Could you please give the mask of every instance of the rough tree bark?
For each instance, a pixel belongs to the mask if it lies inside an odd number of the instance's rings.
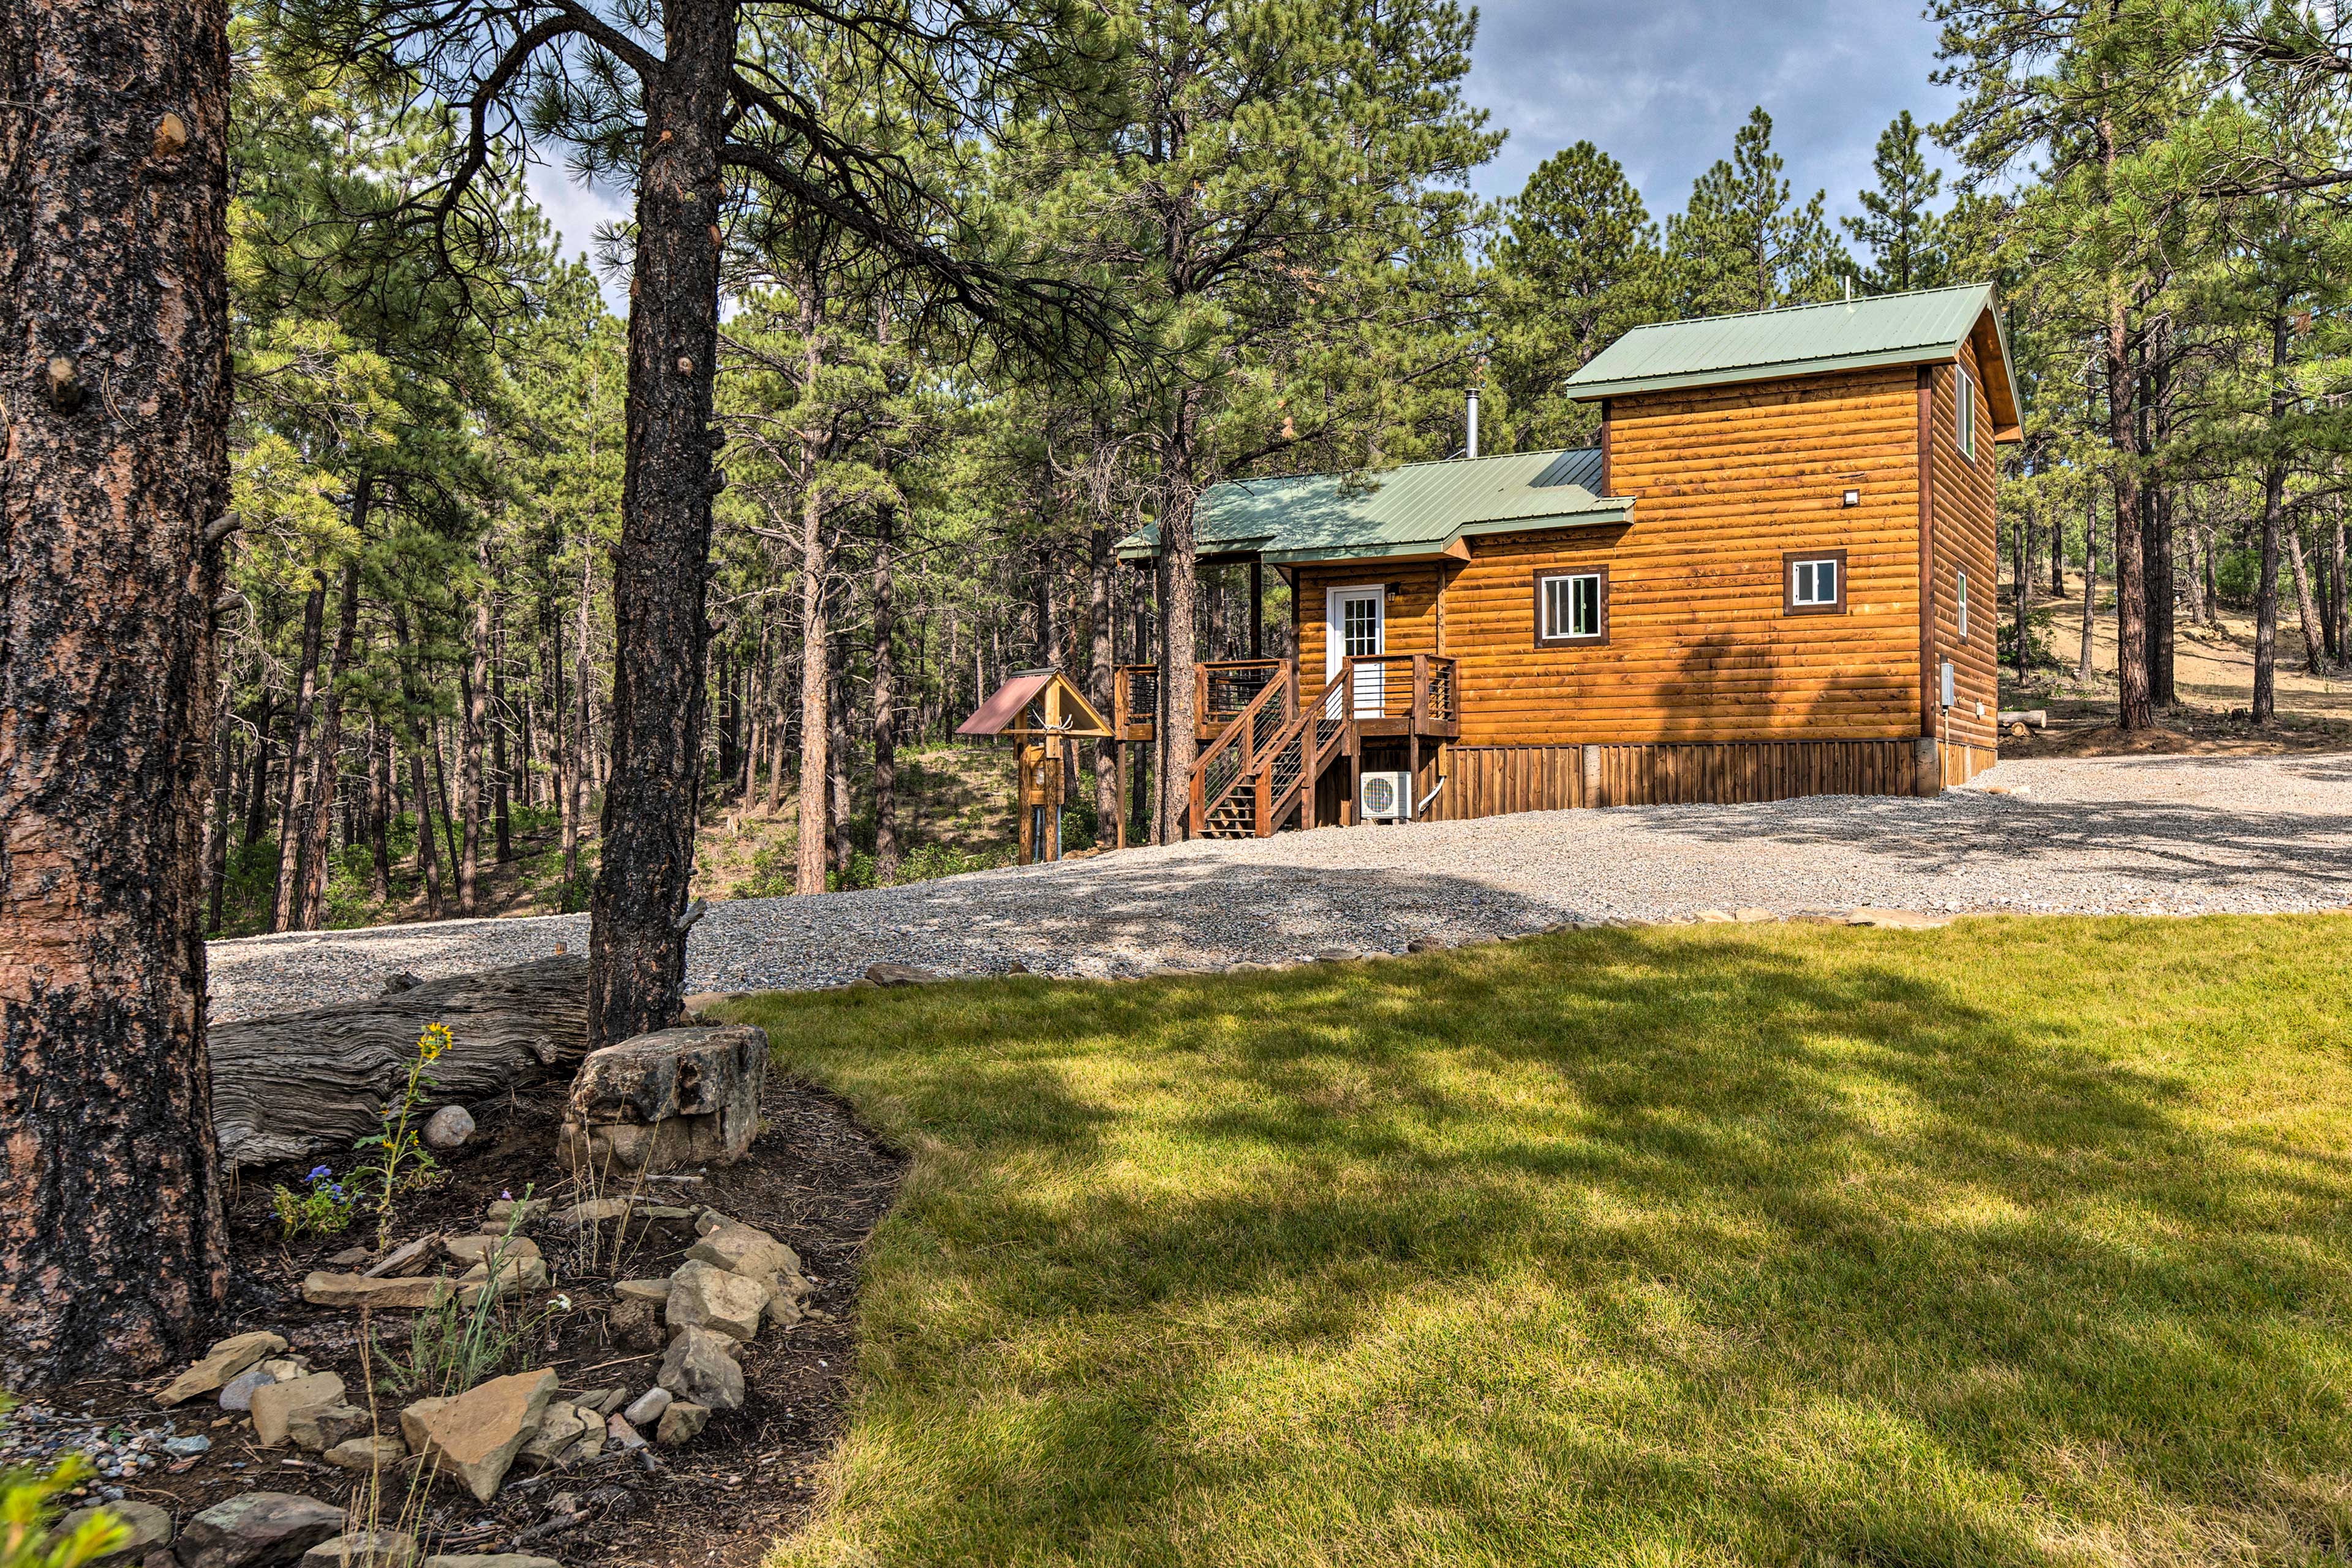
[[[1087,689],[1089,699],[1107,720],[1113,714],[1115,673],[1113,573],[1115,566],[1110,529],[1097,506],[1089,532],[1089,658]],[[1097,826],[1097,843],[1103,847],[1117,847],[1118,780],[1115,742],[1101,741],[1091,746],[1094,791]]]
[[[2085,551],[2078,660],[2075,679],[2078,687],[2089,687],[2095,673],[2094,644],[2099,539],[2097,498],[2095,485],[2086,483]]]
[[[2276,447],[2265,461],[2263,478],[2263,507],[2260,523],[2260,563],[2256,595],[2254,666],[2251,716],[2255,724],[2267,724],[2274,715],[2278,569],[2284,486],[2287,474],[2287,455]],[[2289,406],[2289,392],[2285,373],[2288,323],[2283,302],[2273,310],[2270,321],[2273,355],[2269,418],[2274,431]]]
[[[682,995],[702,729],[709,548],[712,525],[713,377],[718,336],[720,166],[738,23],[733,0],[668,0],[665,8],[666,65],[645,86],[645,124],[629,331],[627,447],[621,540],[614,560],[615,647],[610,721],[610,769],[592,916],[589,1024],[591,1049],[666,1026],[677,1016]]]
[[[200,850],[216,673],[208,612],[220,587],[230,407],[226,257],[228,53],[223,0],[121,0],[106,6],[13,0],[0,7],[0,1384],[28,1389],[75,1376],[157,1368],[195,1345],[226,1294],[227,1263],[205,1055]]]
[[[267,787],[272,745],[270,729],[274,706],[274,692],[265,685],[257,701],[256,726],[257,742],[248,784],[243,833],[240,841],[241,846],[250,846],[260,838],[267,826]]]
[[[1188,386],[1180,393],[1161,443],[1162,501],[1159,521],[1161,576],[1159,743],[1156,767],[1160,796],[1155,826],[1159,843],[1174,842],[1183,837],[1189,805],[1190,777],[1196,756],[1193,667],[1196,646],[1197,561],[1194,525],[1199,488],[1192,472],[1202,390]]]
[[[830,671],[828,668],[831,644],[824,585],[828,567],[821,487],[810,481],[804,496],[801,568],[802,645],[800,691],[801,764],[799,769],[795,886],[798,895],[825,891]]]
[[[494,600],[490,679],[491,704],[489,731],[495,860],[503,866],[513,859],[509,803],[510,790],[507,738],[507,701],[505,683],[506,651],[502,609]]]
[[[305,598],[298,698],[294,711],[279,816],[279,854],[272,898],[265,931],[285,930],[297,915],[301,824],[307,820],[309,762],[312,752],[311,729],[315,706],[325,592],[325,577],[318,575]]]
[[[476,593],[472,612],[467,663],[461,684],[463,705],[458,742],[457,808],[462,825],[462,843],[458,861],[458,898],[460,916],[472,916],[478,912],[478,873],[483,835],[483,794],[485,732],[488,714],[490,626],[489,596],[491,590],[485,559],[485,575]]]
[[[896,795],[895,629],[892,546],[893,513],[886,505],[877,517],[872,582],[875,649],[872,696],[873,784],[875,807],[875,879],[877,887],[896,884],[899,865]]]
[[[2307,673],[2316,676],[2324,674],[2322,652],[2323,636],[2316,610],[2316,604],[2301,544],[2299,527],[2290,526],[2284,530],[2284,541],[2296,595],[2299,623],[2305,647],[2305,661]]]
[[[303,819],[293,925],[299,930],[317,930],[325,923],[331,826],[336,796],[342,730],[343,688],[356,637],[359,604],[360,571],[356,558],[344,564],[340,590],[337,630],[318,728],[307,811]],[[354,500],[354,516],[364,521],[364,502]]]
[[[593,676],[591,651],[591,620],[593,587],[593,541],[583,533],[581,590],[576,608],[572,717],[563,753],[562,910],[570,912],[579,879],[579,859],[588,794],[591,687]]]
[[[391,898],[389,843],[389,821],[392,812],[392,768],[389,739],[375,714],[369,715],[369,791],[367,802],[367,826],[371,856],[371,897],[380,904]]]
[[[850,655],[847,633],[837,633],[834,642],[832,679],[828,686],[828,771],[826,784],[830,795],[828,867],[845,876],[852,869],[853,851],[850,826],[853,812],[846,772],[850,754],[848,669]]]

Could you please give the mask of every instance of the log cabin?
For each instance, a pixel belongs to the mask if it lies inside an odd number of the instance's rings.
[[[1599,405],[1599,442],[1590,448],[1481,457],[1474,456],[1374,472],[1238,480],[1205,491],[1194,518],[1199,559],[1277,570],[1292,587],[1293,657],[1205,663],[1192,670],[1200,752],[1191,779],[1192,836],[1244,837],[1370,817],[1460,819],[1521,811],[1663,803],[1733,803],[1823,794],[1928,795],[1971,778],[1997,759],[1996,445],[2019,439],[2021,407],[2005,331],[1990,287],[1975,285],[1635,328],[1567,380],[1571,396]],[[1118,670],[1112,725],[1125,741],[1150,741],[1165,710],[1156,666]],[[1124,559],[1151,562],[1157,535],[1148,528],[1119,543]]]

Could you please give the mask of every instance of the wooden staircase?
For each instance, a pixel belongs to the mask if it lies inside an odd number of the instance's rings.
[[[1362,734],[1392,729],[1384,697],[1391,663],[1408,672],[1415,689],[1401,700],[1407,723],[1424,716],[1433,688],[1451,709],[1451,661],[1433,679],[1429,658],[1345,660],[1328,682],[1303,700],[1291,676],[1269,683],[1206,744],[1190,774],[1189,837],[1220,838],[1265,837],[1290,826],[1315,827],[1317,788],[1334,762],[1360,754]]]

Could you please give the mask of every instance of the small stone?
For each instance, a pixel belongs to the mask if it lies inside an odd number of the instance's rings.
[[[381,1310],[430,1310],[447,1299],[453,1287],[443,1278],[369,1279],[358,1275],[312,1271],[304,1280],[300,1290],[304,1300],[313,1305],[345,1308],[367,1307]]]
[[[382,994],[390,995],[413,989],[425,984],[422,978],[410,972],[394,972],[384,978]]]
[[[86,1521],[102,1513],[130,1528],[130,1537],[109,1556],[118,1558],[169,1545],[173,1535],[172,1514],[163,1508],[140,1501],[124,1500],[110,1501],[104,1505],[80,1508],[67,1513],[59,1522],[58,1535],[69,1536]]]
[[[865,972],[865,977],[877,986],[888,987],[937,983],[945,977],[934,972],[917,966],[889,962],[878,962],[869,965]]]
[[[162,1446],[165,1453],[175,1458],[188,1458],[209,1451],[212,1446],[212,1438],[197,1434],[167,1437]]]
[[[1704,910],[1697,912],[1696,919],[1700,923],[1734,923],[1734,917],[1730,913],[1717,910]]]
[[[624,1415],[616,1414],[608,1417],[606,1423],[607,1440],[623,1453],[646,1447],[646,1441]]]
[[[724,1410],[740,1409],[744,1399],[744,1379],[735,1357],[737,1342],[726,1334],[700,1327],[688,1327],[671,1341],[657,1380],[660,1385],[686,1401]]]
[[[341,1535],[312,1546],[299,1558],[299,1568],[413,1568],[418,1555],[415,1539],[403,1531],[375,1529]]]
[[[437,1233],[412,1239],[393,1249],[380,1260],[360,1271],[362,1278],[378,1279],[413,1276],[423,1272],[440,1246],[441,1239]]]
[[[1929,915],[1920,911],[1871,907],[1853,909],[1846,918],[1846,923],[1854,926],[1903,930],[1939,930],[1950,923],[1948,918]]]
[[[264,1448],[281,1447],[289,1441],[292,1418],[299,1412],[341,1405],[345,1392],[342,1378],[332,1373],[317,1373],[287,1382],[274,1383],[255,1390],[251,1410],[257,1443]]]
[[[1318,951],[1311,955],[1315,961],[1320,963],[1345,963],[1357,961],[1361,956],[1357,951],[1346,948],[1329,948]]]
[[[710,1327],[741,1342],[755,1339],[762,1313],[774,1292],[769,1285],[699,1260],[690,1260],[673,1273],[664,1320],[671,1330]]]
[[[602,1449],[605,1437],[605,1423],[601,1414],[567,1402],[556,1401],[548,1405],[539,1428],[518,1454],[515,1464],[522,1469],[534,1471],[592,1459]]]
[[[1734,921],[1742,923],[1760,923],[1776,922],[1780,918],[1774,910],[1759,908],[1741,908],[1733,912]]]
[[[630,1213],[632,1205],[626,1198],[607,1197],[584,1201],[566,1208],[553,1216],[555,1223],[566,1228],[579,1228],[593,1224],[604,1223],[622,1218]]]
[[[372,1262],[374,1257],[373,1249],[363,1245],[349,1247],[332,1255],[328,1261],[340,1268],[355,1268]]]
[[[517,1454],[537,1430],[559,1382],[552,1370],[494,1378],[454,1398],[417,1401],[401,1413],[403,1434],[412,1450],[465,1485],[480,1502],[492,1499]]]
[[[498,1553],[479,1555],[438,1554],[425,1558],[419,1568],[563,1568],[556,1559],[517,1553]]]
[[[545,1261],[539,1257],[509,1258],[502,1262],[494,1285],[486,1264],[478,1264],[459,1279],[458,1294],[461,1305],[472,1307],[485,1289],[493,1289],[499,1300],[530,1290],[547,1289],[551,1279]]]
[[[278,1380],[265,1367],[256,1366],[247,1370],[223,1385],[218,1395],[219,1406],[225,1409],[241,1411],[249,1410],[253,1393],[258,1388],[274,1383]]]
[[[623,1414],[632,1425],[641,1426],[656,1421],[667,1408],[676,1401],[670,1390],[656,1386],[629,1405]]]
[[[295,1562],[309,1547],[341,1533],[345,1521],[343,1509],[305,1497],[276,1492],[252,1492],[234,1497],[195,1514],[183,1533],[175,1552],[185,1568],[253,1568]]]
[[[347,1403],[299,1409],[290,1414],[287,1426],[288,1435],[296,1447],[310,1453],[322,1453],[372,1429],[373,1420],[367,1411]]]
[[[325,1450],[323,1457],[326,1462],[339,1468],[363,1473],[392,1465],[407,1457],[407,1447],[402,1437],[386,1435],[371,1435],[348,1439]]]
[[[726,1271],[772,1284],[775,1276],[800,1274],[801,1261],[793,1249],[756,1227],[729,1221],[704,1232],[688,1253],[688,1259],[706,1263]]]
[[[536,1242],[523,1234],[509,1237],[496,1232],[450,1237],[444,1245],[446,1253],[454,1260],[471,1266],[485,1264],[491,1253],[498,1252],[507,1260],[541,1258],[542,1254]]]
[[[236,1335],[213,1344],[205,1356],[182,1373],[156,1396],[159,1405],[171,1406],[200,1394],[212,1392],[266,1356],[287,1349],[287,1340],[273,1332],[257,1331]]]
[[[1410,954],[1447,950],[1452,944],[1444,939],[1436,937],[1417,937],[1408,942],[1406,950]]]
[[[768,1326],[780,1331],[791,1328],[806,1316],[798,1296],[792,1291],[778,1289],[770,1299],[763,1312],[764,1321]],[[804,1279],[798,1282],[804,1286],[808,1283]]]
[[[628,1400],[626,1385],[614,1385],[609,1387],[577,1394],[572,1396],[572,1402],[586,1408],[594,1410],[601,1415],[608,1415]]]
[[[670,1405],[660,1416],[656,1439],[662,1447],[672,1447],[681,1446],[698,1436],[707,1426],[712,1414],[709,1408],[699,1405],[681,1402]]]
[[[476,1121],[464,1106],[453,1104],[436,1110],[426,1121],[421,1134],[422,1141],[430,1149],[439,1152],[449,1152],[462,1147],[476,1131]]]
[[[264,1361],[260,1368],[274,1382],[289,1382],[308,1374],[313,1370],[308,1357],[289,1357]]]
[[[659,1305],[667,1304],[671,1286],[668,1279],[632,1279],[618,1281],[613,1289],[616,1299],[642,1300]]]
[[[519,1226],[527,1226],[545,1216],[551,1207],[551,1200],[544,1198],[532,1198],[526,1200],[501,1198],[489,1203],[486,1211],[486,1219],[502,1226],[511,1220]]]

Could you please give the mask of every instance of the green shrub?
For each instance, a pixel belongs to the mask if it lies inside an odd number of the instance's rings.
[[[114,1552],[131,1535],[127,1525],[103,1510],[84,1519],[71,1531],[60,1533],[56,1521],[60,1497],[88,1479],[93,1471],[87,1458],[76,1454],[46,1474],[28,1469],[0,1469],[0,1568],[79,1568]]]

